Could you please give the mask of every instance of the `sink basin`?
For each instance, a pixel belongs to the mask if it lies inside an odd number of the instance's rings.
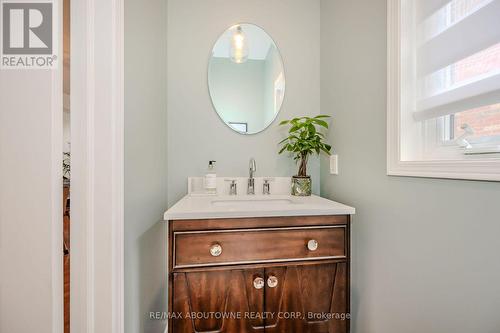
[[[268,199],[243,199],[221,200],[222,199],[216,200],[212,200],[211,205],[221,207],[242,207],[263,206],[286,205],[291,205],[295,203],[290,199],[274,198],[270,198]]]

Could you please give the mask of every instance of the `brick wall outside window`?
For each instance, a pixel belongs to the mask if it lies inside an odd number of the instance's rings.
[[[500,135],[500,103],[462,112],[455,114],[454,121],[454,129],[455,137],[460,136],[463,132],[460,127],[465,123],[472,127],[475,133],[472,137],[493,136]],[[474,77],[495,71],[500,71],[500,43],[499,43],[477,54],[467,58],[455,64],[453,69],[455,82],[462,82],[473,79]]]

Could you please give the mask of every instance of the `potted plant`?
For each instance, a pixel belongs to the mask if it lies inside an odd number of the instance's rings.
[[[286,125],[290,126],[288,133],[288,137],[279,142],[281,146],[279,153],[288,152],[293,155],[294,160],[299,164],[298,174],[292,177],[292,183],[291,194],[298,196],[311,196],[311,178],[307,173],[307,164],[309,156],[314,154],[319,155],[322,151],[330,156],[331,146],[324,142],[326,137],[322,130],[328,129],[328,123],[322,119],[331,117],[327,115],[319,115],[315,117],[301,117],[283,121],[280,124],[280,126]]]

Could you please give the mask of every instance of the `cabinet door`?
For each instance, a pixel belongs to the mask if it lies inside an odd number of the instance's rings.
[[[234,269],[232,270],[220,270],[193,272],[181,272],[173,274],[173,314],[181,314],[180,318],[174,318],[172,322],[173,326],[173,332],[177,333],[228,332],[264,332],[264,323],[262,317],[254,314],[262,314],[264,306],[264,269]]]
[[[347,262],[335,263],[303,265],[294,265],[265,268],[266,279],[265,302],[265,311],[272,314],[272,318],[268,315],[265,320],[265,332],[284,332],[335,333],[347,333],[349,325],[347,316],[348,308],[348,292],[347,275],[348,271]]]

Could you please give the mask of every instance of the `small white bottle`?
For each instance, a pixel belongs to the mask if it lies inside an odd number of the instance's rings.
[[[208,168],[207,172],[205,176],[205,189],[206,193],[211,194],[216,194],[217,190],[217,180],[215,167],[216,165],[216,161],[209,161]]]

